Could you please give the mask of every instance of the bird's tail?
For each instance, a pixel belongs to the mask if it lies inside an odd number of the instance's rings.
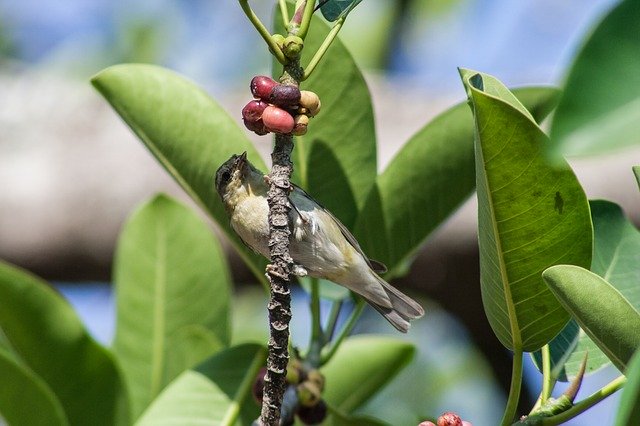
[[[382,315],[390,323],[399,331],[406,333],[410,326],[410,321],[424,315],[424,309],[415,301],[376,275],[379,282],[383,287],[392,304],[391,308],[378,305],[368,299],[367,302]]]

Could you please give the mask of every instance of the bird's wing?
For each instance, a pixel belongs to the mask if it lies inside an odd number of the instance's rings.
[[[342,222],[316,200],[307,193],[303,189],[293,183],[294,191],[298,191],[311,200],[331,218],[332,218],[339,228],[345,238],[365,260],[371,269],[375,272],[380,274],[387,271],[387,267],[381,262],[368,258],[361,248],[357,240]],[[300,216],[300,212],[295,209]]]

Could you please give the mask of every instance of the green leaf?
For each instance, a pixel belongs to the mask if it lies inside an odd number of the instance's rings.
[[[166,385],[183,371],[197,364],[228,344],[230,339],[229,309],[230,299],[230,279],[225,257],[219,244],[203,221],[188,208],[165,195],[158,195],[138,209],[126,223],[119,240],[115,258],[114,276],[116,289],[117,322],[114,350],[122,366],[129,389],[134,418],[138,416]]]
[[[321,11],[325,19],[331,22],[336,21],[340,16],[345,16],[363,0],[329,0],[320,7]]]
[[[461,75],[472,102],[476,126],[476,176],[478,199],[481,288],[484,307],[493,330],[506,348],[528,351],[537,350],[556,336],[569,320],[569,315],[562,308],[540,277],[541,271],[558,262],[589,266],[591,262],[592,242],[592,228],[587,199],[575,175],[566,163],[554,167],[547,162],[544,153],[544,144],[549,142],[547,137],[529,115],[523,112],[523,107],[494,77],[467,70],[461,70]]]
[[[591,270],[602,277],[617,289],[636,309],[640,311],[640,293],[636,290],[640,279],[640,233],[635,227],[625,216],[620,206],[611,202],[602,200],[590,201],[594,233],[594,254]],[[573,379],[577,373],[586,352],[588,352],[588,361],[586,372],[592,373],[610,364],[610,360],[601,352],[593,341],[580,328],[573,319],[551,343],[552,369],[560,380],[567,381]],[[542,363],[538,353],[535,357],[539,369]]]
[[[625,374],[627,381],[624,386],[616,418],[615,426],[627,426],[632,424],[640,418],[640,350],[637,350],[628,365]]]
[[[128,416],[125,392],[118,368],[110,352],[93,340],[69,304],[43,281],[13,266],[0,262],[0,327],[23,364],[43,379],[59,400],[71,425],[103,425],[126,424]]]
[[[214,176],[218,167],[232,155],[246,151],[252,163],[261,170],[267,170],[258,153],[242,131],[222,108],[201,89],[191,82],[171,71],[157,66],[138,64],[126,64],[109,67],[92,78],[92,83],[123,119],[162,165],[183,188],[194,201],[207,211],[232,241],[233,245],[260,281],[264,282],[263,272],[265,261],[242,244],[229,225],[229,220],[214,186]]]
[[[0,419],[5,419],[8,425],[50,426],[65,425],[69,424],[59,400],[43,380],[26,367],[18,362],[13,355],[0,348],[0,376],[2,380],[2,386],[0,386]]]
[[[186,426],[208,424],[222,425],[251,424],[259,415],[259,407],[254,401],[251,394],[252,385],[260,369],[265,364],[267,351],[264,347],[252,343],[238,346],[222,351],[195,368],[184,372],[159,395],[135,425],[137,426],[152,425],[167,425]]]
[[[345,340],[331,360],[320,369],[325,376],[326,382],[324,397],[328,404],[343,413],[350,413],[361,405],[385,385],[410,362],[414,355],[415,349],[410,343],[396,339],[377,336],[357,336]]]
[[[346,415],[337,410],[330,406],[328,406],[329,412],[330,414],[322,425],[329,426],[384,426],[388,424],[381,421],[370,417],[356,416],[352,416]]]
[[[638,185],[640,189],[640,166],[633,166],[633,168],[632,168],[638,184]]]
[[[377,180],[358,218],[355,233],[363,249],[369,256],[386,264],[392,276],[400,275],[402,267],[435,228],[451,215],[454,210],[474,192],[475,185],[473,135],[474,131],[473,115],[464,101],[442,113],[416,133],[400,150]],[[513,90],[514,94],[530,109],[537,120],[542,120],[554,108],[559,92],[553,88],[532,87]]]
[[[592,272],[580,267],[572,265],[557,265],[543,271],[543,278],[565,309],[569,311],[586,333],[610,359],[617,368],[623,371],[634,352],[640,345],[640,313],[610,284],[602,278]]]
[[[348,51],[339,39],[335,39],[310,78],[302,84],[301,89],[314,91],[322,101],[322,108],[319,114],[310,121],[307,134],[297,138],[294,153],[294,160],[297,182],[324,206],[339,218],[349,229],[353,228],[357,215],[376,179],[376,139],[373,110],[369,91],[361,72]],[[304,44],[301,60],[302,65],[308,64],[329,31],[328,27],[321,19],[314,17]],[[283,32],[283,27],[279,13],[275,13],[276,20],[275,25],[276,31]],[[282,67],[275,61],[274,75],[280,76]]]
[[[568,76],[565,89],[552,123],[551,136],[553,143],[550,147],[555,154],[590,154],[602,152],[640,143],[640,60],[640,9],[637,0],[627,0],[619,3],[593,31],[578,54]]]

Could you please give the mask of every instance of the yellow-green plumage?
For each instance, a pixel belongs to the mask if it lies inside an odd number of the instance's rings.
[[[293,206],[289,215],[292,232],[289,251],[297,267],[297,273],[306,273],[313,277],[324,278],[346,287],[360,295],[386,318],[395,327],[404,333],[409,329],[409,321],[423,315],[424,311],[419,304],[393,287],[376,274],[373,268],[381,267],[379,263],[368,259],[351,233],[331,214],[300,188],[295,187],[288,198]],[[269,258],[268,238],[269,240],[267,195],[268,187],[264,175],[246,159],[246,154],[233,156],[217,170],[215,184],[230,217],[232,227],[243,241],[255,251]]]

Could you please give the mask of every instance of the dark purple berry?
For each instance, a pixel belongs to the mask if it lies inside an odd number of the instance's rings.
[[[252,388],[252,393],[255,400],[259,405],[262,404],[263,393],[264,387],[264,377],[267,371],[267,369],[263,367],[259,371],[254,381]]]
[[[298,410],[297,414],[300,420],[306,425],[314,425],[321,424],[325,419],[327,415],[327,407],[326,403],[321,399],[315,406],[309,407],[301,406]]]
[[[242,110],[242,116],[244,120],[255,122],[261,119],[263,112],[268,105],[267,103],[260,100],[253,100],[248,103],[245,106]]]
[[[284,85],[280,84],[273,87],[269,95],[268,99],[269,103],[282,107],[294,106],[299,104],[301,98],[301,94],[299,88],[295,86],[291,85]]]
[[[255,76],[251,81],[250,86],[251,92],[255,98],[264,100],[268,100],[270,94],[275,85],[276,86],[280,84],[268,76]]]
[[[266,127],[263,121],[263,120],[254,121],[250,121],[243,119],[244,124],[246,128],[261,136],[269,133],[269,131]]]

